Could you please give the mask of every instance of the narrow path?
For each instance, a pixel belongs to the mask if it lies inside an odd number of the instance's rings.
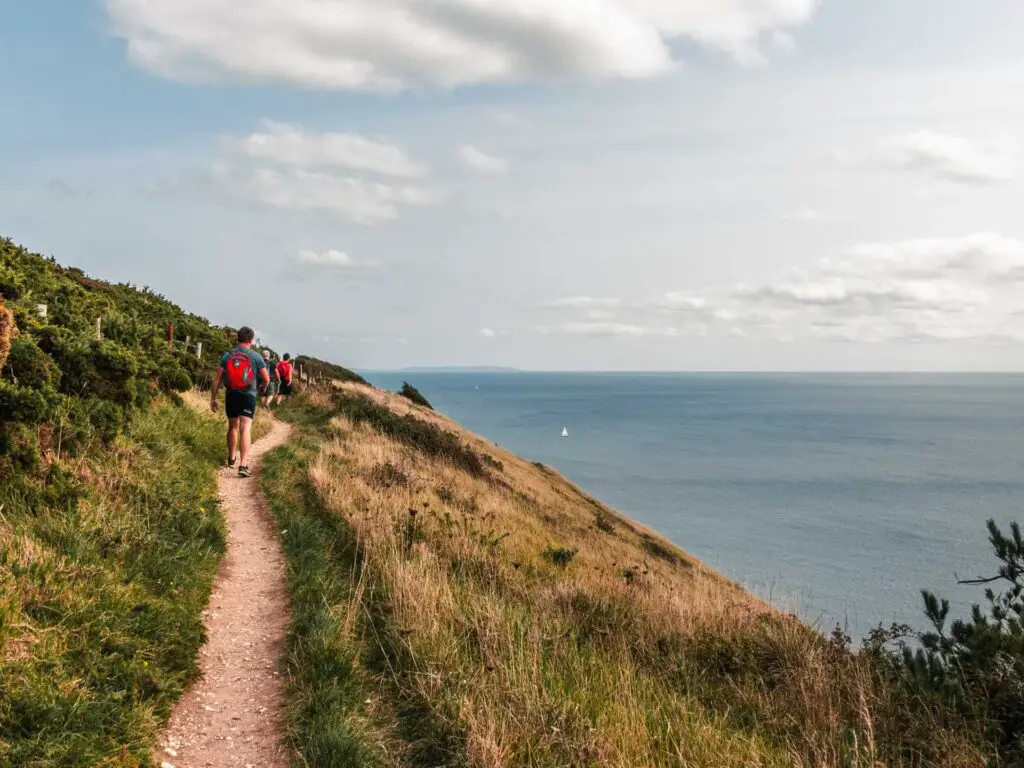
[[[279,665],[289,618],[283,559],[269,509],[259,483],[263,455],[286,440],[291,427],[275,419],[271,432],[255,444],[249,461],[255,475],[248,479],[239,478],[235,470],[222,469],[217,481],[228,531],[228,546],[204,617],[208,638],[200,653],[201,676],[174,708],[168,728],[154,755],[155,764],[177,768],[287,768],[289,754],[281,747],[284,683]]]

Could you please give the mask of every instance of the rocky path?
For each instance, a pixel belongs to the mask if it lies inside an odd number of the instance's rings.
[[[289,619],[284,566],[272,517],[258,481],[263,455],[286,440],[291,427],[275,419],[271,432],[255,444],[249,461],[255,476],[247,479],[238,478],[235,470],[222,469],[217,483],[228,528],[228,547],[204,617],[208,638],[200,657],[201,676],[174,709],[168,728],[157,749],[154,761],[163,768],[286,768],[289,755],[281,745],[284,685],[279,664]]]

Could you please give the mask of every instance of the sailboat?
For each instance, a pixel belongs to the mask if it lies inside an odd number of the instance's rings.
[[[561,435],[564,438],[568,437],[568,431],[566,427],[563,427],[563,429]]]

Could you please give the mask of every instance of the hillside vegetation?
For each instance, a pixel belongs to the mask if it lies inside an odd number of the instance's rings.
[[[215,327],[148,290],[106,283],[0,240],[0,766],[148,766],[151,746],[171,706],[191,679],[204,630],[200,619],[224,545],[223,523],[217,505],[214,473],[224,454],[222,421],[185,404],[181,396],[233,341],[233,330]],[[184,345],[202,343],[202,359]],[[173,323],[173,345],[168,345],[168,326]]]
[[[841,635],[831,639],[758,601],[668,542],[587,496],[549,468],[523,461],[405,398],[346,383],[289,404],[285,414],[300,427],[291,445],[272,454],[263,480],[284,534],[295,623],[290,649],[293,745],[308,765],[523,766],[983,766],[991,763],[983,718],[960,716],[948,707],[927,704],[912,688],[899,684],[896,669],[880,645],[855,655]]]

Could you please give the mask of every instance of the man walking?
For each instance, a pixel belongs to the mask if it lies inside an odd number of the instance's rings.
[[[247,463],[251,444],[251,428],[257,405],[259,389],[266,389],[269,383],[269,377],[263,357],[251,348],[255,333],[250,327],[241,327],[237,333],[237,346],[223,355],[212,386],[210,405],[212,412],[217,412],[217,393],[223,380],[226,388],[225,409],[229,424],[227,433],[228,467],[233,468],[236,462],[236,452],[240,453],[238,471],[239,477],[251,477],[251,472]]]
[[[264,350],[262,353],[269,376],[269,382],[263,393],[262,399],[264,407],[269,409],[273,403],[273,401],[278,392],[278,377],[276,365],[269,350]]]
[[[277,363],[276,370],[278,377],[278,393],[275,399],[275,405],[292,394],[292,386],[293,366],[289,352],[285,353],[281,361]]]

